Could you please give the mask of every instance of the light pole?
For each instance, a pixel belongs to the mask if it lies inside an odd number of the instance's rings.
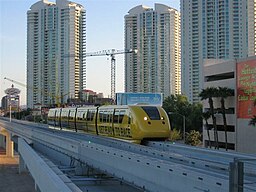
[[[185,139],[186,127],[185,129],[186,125],[185,122],[186,124],[185,120],[186,122],[185,115],[180,114],[176,112],[168,112],[169,115],[174,114],[178,114],[176,115],[182,116],[183,120],[183,140],[185,144]]]

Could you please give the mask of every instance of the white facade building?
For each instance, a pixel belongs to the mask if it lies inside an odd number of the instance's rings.
[[[82,56],[85,52],[85,11],[82,5],[77,4],[66,0],[56,0],[56,3],[51,3],[46,0],[42,0],[32,5],[30,9],[27,13],[27,95],[27,104],[28,108],[33,108],[36,103],[40,103],[42,106],[68,102],[66,101],[70,98],[78,98],[80,92],[85,86],[85,58]]]
[[[163,93],[165,98],[171,94],[181,94],[181,73],[180,64],[181,60],[180,53],[180,14],[177,10],[162,4],[155,3],[155,11],[151,8],[140,5],[131,9],[125,17],[125,50],[134,49],[138,50],[137,54],[125,54],[125,92]]]
[[[210,87],[227,87],[234,90],[234,96],[228,97],[225,100],[225,109],[227,124],[227,136],[228,150],[233,150],[244,153],[256,153],[255,141],[256,135],[256,127],[249,125],[249,121],[256,115],[256,106],[252,105],[256,96],[256,56],[255,56],[244,59],[235,60],[217,60],[213,59],[204,61],[204,89]],[[221,150],[225,150],[225,134],[222,115],[220,98],[213,97],[214,110],[216,119],[218,138],[218,144]],[[203,139],[204,147],[210,147],[214,148],[215,145],[213,123],[212,118],[209,118],[208,121],[210,130],[209,133],[210,139],[208,136],[206,124],[204,120]],[[203,100],[203,111],[209,111],[209,105],[207,100]]]
[[[182,77],[181,84],[181,92],[188,97],[189,101],[198,103],[199,99],[198,95],[203,87],[203,78],[202,74],[203,66],[203,59],[225,59],[244,58],[255,55],[255,10],[256,2],[252,0],[181,0],[181,13],[182,17],[181,24],[181,40],[182,38],[181,47],[181,53],[182,57],[181,64]]]

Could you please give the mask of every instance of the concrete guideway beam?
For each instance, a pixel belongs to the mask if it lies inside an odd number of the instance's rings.
[[[183,156],[194,161],[195,162],[196,161],[206,168],[210,168],[228,171],[230,170],[230,163],[234,161],[234,159],[251,159],[251,161],[247,162],[244,166],[244,172],[245,176],[252,176],[256,177],[256,155],[249,154],[245,154],[234,152],[229,152],[214,150],[204,149],[206,148],[195,147],[179,144],[170,144],[159,142],[148,141],[146,144],[149,146],[159,150],[167,151],[171,153],[178,153]]]
[[[67,155],[75,159],[91,166],[99,169],[142,188],[148,191],[183,191],[189,191],[193,192],[204,191],[228,191],[229,183],[229,177],[222,174],[213,173],[207,170],[197,169],[190,166],[185,166],[177,163],[173,163],[144,155],[113,148],[83,140],[75,139],[70,136],[61,136],[53,131],[51,132],[29,127],[25,128],[25,126],[19,126],[11,127],[9,126],[10,131],[17,135],[39,142],[43,145]]]
[[[178,191],[217,191],[228,191],[228,178],[221,175],[207,175],[206,173],[198,172],[194,169],[192,169],[172,163],[165,162],[154,158],[144,157],[143,155],[139,155],[115,149],[114,150],[109,147],[101,146],[92,143],[84,142],[83,141],[80,153],[80,159],[86,162],[90,165],[94,167],[107,172],[119,178],[121,178],[142,188],[148,191],[159,191],[163,192]]]
[[[35,130],[32,138],[48,147],[72,157],[79,161],[124,180],[137,186],[149,191],[159,191],[163,192],[178,191],[191,191],[191,192],[200,190],[207,191],[228,191],[229,181],[228,183],[228,178],[220,174],[213,174],[209,172],[196,169],[190,167],[164,161],[133,153],[93,143],[88,141],[86,142],[63,137],[56,135]]]
[[[65,182],[60,178],[60,176],[55,173],[40,156],[36,154],[32,148],[21,138],[18,138],[18,149],[21,156],[22,157],[20,171],[24,171],[25,166],[26,166],[31,174],[35,181],[35,185],[43,192],[55,191],[70,192],[81,192],[81,190],[73,185],[72,184],[72,188],[69,188]],[[71,181],[70,180],[66,182],[68,182],[70,185]],[[25,163],[26,165],[23,164]]]

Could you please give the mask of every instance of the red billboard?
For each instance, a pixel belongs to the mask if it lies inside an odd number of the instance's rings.
[[[256,108],[255,104],[256,96],[256,60],[247,60],[249,61],[245,61],[237,63],[237,117],[240,118],[252,118],[253,115],[256,115]]]

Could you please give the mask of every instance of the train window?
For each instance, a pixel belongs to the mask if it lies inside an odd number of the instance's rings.
[[[128,124],[131,124],[131,114],[129,112],[128,117]]]
[[[122,123],[123,118],[125,114],[125,110],[120,110],[119,117],[119,121],[118,119],[119,123]]]
[[[70,111],[69,114],[69,119],[73,120],[75,116],[75,112],[74,111]]]
[[[108,110],[110,111],[105,112],[107,113],[107,121],[105,121],[109,123],[112,122],[112,111]]]
[[[86,117],[86,121],[92,121],[95,114],[95,111],[93,110],[88,110]]]
[[[99,111],[99,118],[100,122],[103,122],[103,111]]]
[[[105,120],[108,124],[109,120],[109,111],[106,111],[105,118]]]
[[[91,113],[91,121],[92,121],[95,114],[95,110],[92,110]]]
[[[83,111],[77,111],[77,119],[79,120],[83,120],[84,116],[83,115]]]
[[[142,107],[141,107],[147,114],[151,120],[160,120],[160,115],[158,110],[157,107],[151,106],[144,106]]]
[[[111,111],[108,113],[110,113],[109,116],[109,122],[112,123],[113,115]]]
[[[103,122],[107,122],[107,111],[104,111],[103,114]]]
[[[115,110],[113,118],[113,123],[118,123],[118,120],[119,110]]]

